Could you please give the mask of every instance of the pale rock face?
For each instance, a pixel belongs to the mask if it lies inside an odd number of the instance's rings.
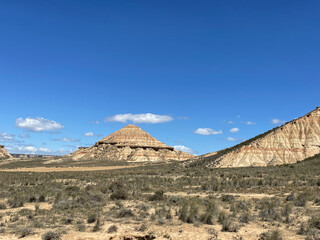
[[[217,155],[200,157],[200,159],[207,160],[207,165],[217,167],[234,167],[263,166],[295,163],[320,153],[320,107],[302,117],[294,120],[263,135],[248,143],[249,144],[244,143],[239,147],[235,147],[223,155],[223,150]]]
[[[66,156],[74,160],[88,160],[90,159],[119,161],[142,162],[152,162],[174,160],[186,160],[194,157],[193,155],[175,150],[171,147],[159,141],[138,127],[133,125],[129,125],[104,138],[91,147],[87,148],[81,148],[71,154]]]
[[[5,159],[13,157],[4,149],[4,146],[0,145],[0,159]]]

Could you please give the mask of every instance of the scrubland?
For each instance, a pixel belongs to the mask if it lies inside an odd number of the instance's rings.
[[[61,172],[0,172],[0,239],[79,239],[210,239],[255,240],[302,239],[313,240],[320,239],[320,156],[314,157],[293,165],[228,169],[211,169],[200,166],[194,167],[183,166],[179,163],[161,164],[105,171]],[[3,165],[2,168],[22,166],[14,163]]]

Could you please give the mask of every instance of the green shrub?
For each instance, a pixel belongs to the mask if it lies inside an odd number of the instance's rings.
[[[218,215],[218,221],[221,225],[225,219],[226,219],[228,214],[226,214],[228,213],[224,211],[220,211]]]
[[[232,203],[235,199],[236,198],[232,195],[226,194],[224,194],[220,197],[221,201],[226,202]]]
[[[96,222],[97,218],[98,220],[98,215],[95,213],[90,213],[87,218],[87,223],[90,223],[88,224]]]
[[[289,194],[286,198],[286,201],[295,201],[296,199],[296,197],[294,193]]]
[[[226,217],[222,222],[222,231],[229,232],[237,232],[238,230],[238,226],[233,220],[232,221],[230,217]]]
[[[114,191],[110,196],[111,199],[114,200],[126,200],[128,197],[128,195],[126,191],[124,190],[126,189],[118,189]]]
[[[44,195],[40,195],[38,199],[38,202],[45,202],[46,201],[46,197]]]
[[[101,225],[100,218],[97,219],[92,231],[95,232],[99,231],[101,229]]]
[[[251,218],[251,216],[248,210],[247,212],[246,212],[241,215],[240,214],[239,221],[242,223],[249,223]]]
[[[314,203],[318,206],[320,206],[320,197],[316,197],[314,200]]]
[[[32,229],[29,227],[22,227],[17,230],[17,234],[19,235],[19,238],[23,238],[31,234],[32,233]]]
[[[309,221],[309,228],[315,228],[319,230],[320,230],[320,216],[312,216],[310,220]]]
[[[117,232],[118,229],[116,225],[113,225],[108,228],[108,233],[112,233]]]
[[[12,208],[16,208],[21,207],[24,205],[23,201],[19,199],[16,197],[12,198],[14,199],[10,199],[7,201],[8,205]]]
[[[277,205],[275,200],[267,199],[262,199],[260,203],[260,209],[259,215],[263,221],[270,221],[279,220],[280,218],[280,216],[277,210],[276,205]]]
[[[80,232],[84,232],[86,228],[85,224],[80,223],[76,225],[76,230]]]
[[[306,205],[307,199],[307,195],[305,193],[301,193],[301,195],[300,193],[295,201],[295,206],[304,207]]]
[[[131,209],[123,208],[121,209],[120,210],[118,214],[119,219],[120,218],[133,217],[134,215],[133,211]]]
[[[46,233],[42,235],[42,240],[61,240],[61,234],[56,232],[50,231],[46,232]]]
[[[164,191],[162,190],[157,190],[153,195],[149,197],[149,201],[160,201],[164,200]]]
[[[278,230],[271,230],[267,232],[261,234],[259,240],[281,240],[283,239],[282,236],[281,232]]]

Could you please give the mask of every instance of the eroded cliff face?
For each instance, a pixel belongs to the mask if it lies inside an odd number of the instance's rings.
[[[0,159],[5,159],[13,157],[3,148],[5,147],[1,145],[0,148]]]
[[[89,148],[85,148],[79,149],[73,153],[69,155],[73,160],[86,160],[90,159],[103,160],[119,161],[142,162],[151,162],[173,160],[185,160],[189,159],[193,157],[193,155],[176,150],[166,149],[141,148],[137,147],[133,148],[128,146],[124,147],[120,147],[109,144],[102,144],[98,145],[95,145]]]
[[[204,161],[207,166],[214,167],[236,167],[259,166],[263,166],[285,164],[289,164],[297,162],[320,153],[320,107],[300,118],[294,120],[282,126],[272,130],[265,134],[263,134],[229,149],[220,151],[216,155],[199,157],[200,161]]]
[[[141,162],[150,162],[174,160],[187,160],[195,156],[184,152],[178,151],[171,147],[159,141],[150,135],[150,134],[138,127],[133,125],[129,125],[117,131],[102,139],[89,148],[80,148],[72,154],[66,155],[73,160],[101,160]]]

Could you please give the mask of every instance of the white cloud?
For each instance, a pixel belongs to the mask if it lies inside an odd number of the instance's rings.
[[[51,149],[47,148],[39,148],[39,151],[42,152],[46,153],[50,153],[53,151]]]
[[[86,132],[88,133],[84,133],[83,136],[89,137],[98,136],[102,136],[100,134],[96,134],[92,132]]]
[[[26,119],[20,118],[19,117],[16,121],[16,127],[25,129],[26,130],[37,132],[41,132],[46,130],[49,131],[59,130],[65,127],[61,124],[57,122],[40,117],[34,118],[27,117]]]
[[[78,142],[81,140],[77,139],[72,139],[65,137],[57,139],[52,139],[55,141],[70,142]]]
[[[180,151],[192,154],[195,154],[198,153],[190,148],[186,147],[182,145],[175,145],[174,148],[175,149],[179,151]]]
[[[92,124],[100,124],[100,121],[96,120],[98,121],[92,121]]]
[[[221,130],[217,131],[214,130],[210,128],[199,128],[195,131],[194,132],[194,133],[202,135],[218,135],[224,133]]]
[[[247,121],[246,124],[249,125],[255,125],[256,123],[251,121]]]
[[[84,136],[94,136],[94,133],[92,132],[88,132],[84,134],[82,135]]]
[[[238,128],[231,128],[230,131],[231,133],[235,133],[239,132],[240,129]]]
[[[16,148],[20,151],[29,152],[29,153],[33,153],[37,152],[37,148],[33,146],[25,146],[21,147]]]
[[[140,114],[133,114],[130,113],[126,114],[119,114],[105,118],[105,122],[120,122],[125,123],[129,121],[133,122],[134,123],[160,123],[172,121],[174,119],[170,116],[166,115],[159,115],[150,113]]]
[[[49,155],[63,155],[68,154],[75,150],[76,149],[65,149],[61,148],[57,150],[53,150],[49,148],[40,147],[40,148],[35,147],[31,145],[20,146],[16,146],[9,146],[5,148],[11,153],[22,154],[30,154]]]
[[[4,132],[0,132],[0,142],[15,142],[15,135],[6,133]]]
[[[238,140],[232,137],[228,137],[227,140],[230,141],[236,141]]]
[[[285,122],[285,121],[278,119],[275,118],[271,120],[271,123],[274,124],[278,125],[286,123]]]
[[[230,124],[234,124],[234,122],[233,121],[229,121],[226,123]]]

